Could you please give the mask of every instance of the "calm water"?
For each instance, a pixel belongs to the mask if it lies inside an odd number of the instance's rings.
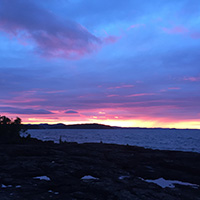
[[[98,129],[43,129],[39,130],[28,130],[31,136],[42,140],[52,140],[58,142],[61,135],[63,141],[72,142],[84,143],[89,142],[94,142],[99,143],[101,140],[103,143],[126,144],[140,146],[148,148],[164,150],[174,150],[187,151],[200,152],[200,130],[171,130],[149,129],[106,129],[102,130]]]

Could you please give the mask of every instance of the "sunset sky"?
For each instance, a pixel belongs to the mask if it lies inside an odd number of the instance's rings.
[[[122,0],[26,0],[0,0],[0,115],[5,115],[11,118],[20,117],[24,123],[63,123],[67,124],[88,123],[101,123],[111,125],[137,127],[200,128],[200,0],[195,0]]]

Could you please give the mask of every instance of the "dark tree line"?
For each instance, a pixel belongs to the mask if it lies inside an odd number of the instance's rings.
[[[20,139],[21,124],[21,120],[18,116],[16,119],[12,120],[5,116],[0,116],[0,143],[9,142],[11,143],[19,141]]]

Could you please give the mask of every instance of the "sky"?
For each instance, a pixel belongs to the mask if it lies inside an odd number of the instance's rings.
[[[100,123],[110,125],[128,127],[196,128],[200,128],[200,4],[199,0],[121,0],[33,0],[0,0],[0,114],[11,118],[20,117],[23,123],[63,123],[67,124],[88,123]]]

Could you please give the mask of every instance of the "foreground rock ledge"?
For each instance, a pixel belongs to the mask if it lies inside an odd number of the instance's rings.
[[[67,200],[84,199],[121,200],[193,200],[200,200],[200,188],[194,188],[190,186],[177,185],[173,188],[167,187],[163,188],[156,184],[147,182],[144,180],[163,178],[167,180],[176,180],[193,184],[200,185],[200,154],[195,153],[172,151],[163,151],[146,149],[139,147],[108,144],[80,144],[72,143],[56,144],[48,142],[42,142],[34,144],[0,144],[0,200],[6,200],[10,199],[31,200],[50,199]]]

